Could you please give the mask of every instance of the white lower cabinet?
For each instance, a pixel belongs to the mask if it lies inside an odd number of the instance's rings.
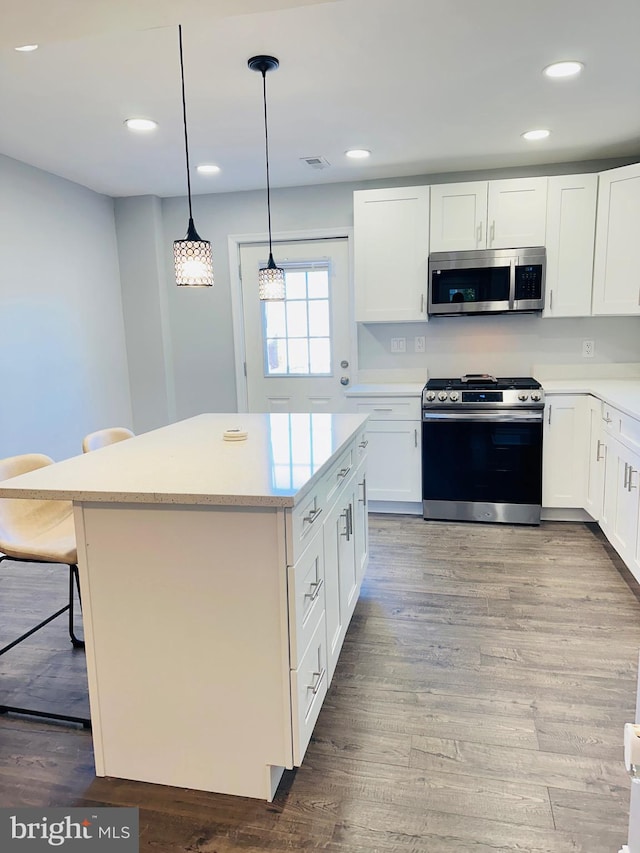
[[[638,530],[640,503],[639,499],[638,478],[640,474],[640,455],[626,447],[618,440],[610,436],[607,440],[607,460],[605,477],[603,514],[600,522],[605,535],[637,579],[640,579],[638,561]]]
[[[288,569],[290,668],[294,765],[301,763],[325,695],[330,684],[356,603],[368,559],[367,483],[368,443],[364,429],[340,456],[293,513],[290,522],[290,548],[295,561]]]
[[[543,441],[543,508],[568,508],[583,507],[585,502],[585,460],[587,456],[587,395],[557,395],[547,394],[544,416]]]
[[[367,466],[367,500],[388,504],[384,509],[393,511],[393,503],[406,512],[406,504],[421,505],[422,496],[421,429],[421,396],[372,397],[360,396],[353,398],[353,412],[370,415],[367,424],[368,457]],[[384,507],[376,506],[377,510]]]
[[[584,507],[595,521],[600,521],[603,509],[604,477],[607,459],[607,443],[602,427],[602,401],[590,395],[587,402],[587,427],[588,461],[586,469],[586,479]]]

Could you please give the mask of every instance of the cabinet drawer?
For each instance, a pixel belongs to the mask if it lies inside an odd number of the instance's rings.
[[[322,527],[323,519],[323,512],[326,508],[326,484],[323,478],[316,486],[302,501],[299,505],[295,507],[291,515],[291,527],[292,547],[287,556],[288,563],[291,565],[296,562],[317,530]]]
[[[325,607],[323,541],[322,529],[318,528],[307,548],[294,565],[288,567],[289,627],[291,668],[297,668],[319,622],[322,618]]]
[[[327,508],[330,508],[332,504],[337,498],[341,490],[347,482],[356,462],[356,446],[354,441],[349,447],[340,457],[323,479],[325,486],[325,491]]]
[[[303,658],[297,669],[291,670],[291,683],[294,759],[294,765],[299,766],[302,761],[323,702],[327,692],[327,666],[325,617],[323,612],[321,619],[316,627]]]
[[[604,432],[615,437],[619,437],[621,430],[621,420],[622,414],[615,408],[603,402],[602,405],[602,427]]]
[[[394,397],[386,398],[382,397],[358,398],[354,400],[355,410],[358,414],[368,414],[371,420],[421,420],[421,396],[413,397]]]

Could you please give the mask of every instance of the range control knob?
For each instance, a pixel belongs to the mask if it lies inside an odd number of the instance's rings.
[[[435,400],[436,396],[435,392],[433,391],[427,391],[425,395],[425,399],[430,402]]]
[[[450,393],[450,400],[454,402],[458,400],[459,398],[459,393],[456,391],[454,391]]]
[[[444,391],[440,391],[437,396],[439,401],[446,401],[448,396],[446,392]]]
[[[535,402],[539,402],[540,401],[542,396],[540,391],[533,391],[531,395],[531,399]]]
[[[529,395],[527,393],[521,392],[518,395],[518,399],[523,402],[525,402],[528,398]]]

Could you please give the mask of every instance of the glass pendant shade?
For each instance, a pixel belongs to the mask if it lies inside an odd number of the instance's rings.
[[[213,276],[212,255],[210,242],[202,239],[197,233],[192,218],[190,218],[186,239],[174,240],[174,260],[176,285],[181,286],[201,287],[206,286],[213,286],[214,281]]]
[[[271,253],[270,253],[267,267],[261,268],[258,273],[258,296],[261,301],[274,301],[285,300],[285,277],[284,270],[276,266],[275,262]]]

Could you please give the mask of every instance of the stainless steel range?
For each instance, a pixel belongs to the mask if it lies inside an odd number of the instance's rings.
[[[498,378],[485,374],[470,374],[454,379],[429,379],[422,392],[422,461],[423,515],[425,519],[439,519],[534,524],[540,524],[542,489],[542,442],[544,394],[540,384],[534,378]]]

